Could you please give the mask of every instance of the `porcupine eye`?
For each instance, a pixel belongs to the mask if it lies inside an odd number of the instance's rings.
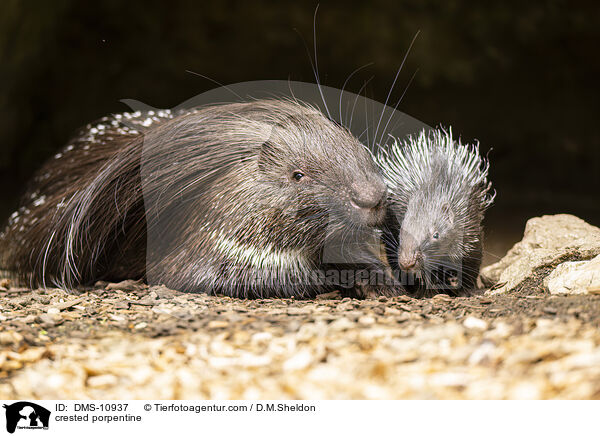
[[[304,174],[300,171],[294,171],[292,174],[292,176],[293,180],[297,182],[301,181],[304,177]]]
[[[434,232],[431,237],[432,237],[433,240],[439,240],[440,236],[439,232]]]

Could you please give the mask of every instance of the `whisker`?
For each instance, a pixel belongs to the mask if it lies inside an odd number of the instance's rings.
[[[350,130],[352,125],[353,119],[353,117],[358,99],[360,97],[360,93],[365,89],[368,84],[374,77],[374,75],[372,75],[368,80],[364,82],[364,83],[361,87],[356,95],[352,110],[350,117],[350,122],[348,126],[347,126]]]
[[[382,131],[381,136],[379,141],[380,143],[382,142],[390,122],[393,117],[393,116],[399,105],[402,101],[405,95],[413,81],[416,76],[418,69],[413,73],[413,74],[411,78],[407,84],[403,92],[398,101],[394,107],[392,111],[390,111],[390,115],[387,122]],[[396,129],[395,128],[400,121],[397,121],[395,125],[394,125],[392,129]]]
[[[365,68],[374,64],[375,63],[371,62],[359,67],[352,72],[350,74],[346,79],[342,86],[340,95],[339,100],[339,111],[340,123],[345,126],[345,121],[343,116],[342,115],[342,104],[343,94],[346,86],[351,78],[359,71]]]
[[[415,35],[412,40],[405,54],[400,66],[397,71],[391,86],[384,103],[384,107],[378,121],[376,129],[374,135],[374,140],[376,140],[378,131],[383,117],[384,111],[387,106],[390,97],[397,80],[410,52],[412,47],[418,36],[420,32],[420,29]]]
[[[202,74],[189,70],[185,70],[186,72],[200,77],[210,81],[219,86],[224,88],[234,95],[240,99],[240,101],[243,101],[243,98],[229,87],[221,83],[216,80]]]
[[[323,94],[318,69],[317,43],[316,21],[319,5],[317,4],[314,15],[313,20],[313,34],[314,56],[315,56],[314,61],[315,66],[314,70],[318,88],[320,95],[329,118],[332,119],[331,115]]]

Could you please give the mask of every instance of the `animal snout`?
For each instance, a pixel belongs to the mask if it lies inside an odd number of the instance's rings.
[[[419,252],[415,251],[410,253],[404,252],[399,253],[398,260],[399,267],[403,270],[408,271],[412,270],[416,268],[419,262],[420,257]]]
[[[387,195],[387,188],[383,182],[379,183],[363,184],[360,185],[356,184],[353,185],[352,194],[350,200],[354,207],[361,209],[375,209],[381,207],[385,202]]]

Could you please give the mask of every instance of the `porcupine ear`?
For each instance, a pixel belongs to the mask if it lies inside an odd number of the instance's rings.
[[[258,165],[259,171],[265,173],[269,167],[273,166],[273,163],[277,163],[275,146],[269,139],[261,144],[259,153],[258,154]]]
[[[442,212],[444,216],[451,226],[454,222],[454,213],[452,210],[450,203],[446,202],[442,204],[441,209]]]

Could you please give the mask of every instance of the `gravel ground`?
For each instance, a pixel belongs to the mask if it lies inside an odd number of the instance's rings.
[[[343,298],[334,293],[315,300],[274,299],[246,300],[181,293],[128,281],[120,284],[101,283],[76,295],[57,289],[38,290],[0,288],[0,399],[150,399],[347,399],[351,398],[406,399],[530,399],[545,398],[600,399],[600,296],[550,296],[532,288],[529,295],[478,296],[467,298],[436,297],[422,300],[402,297],[359,300]]]

